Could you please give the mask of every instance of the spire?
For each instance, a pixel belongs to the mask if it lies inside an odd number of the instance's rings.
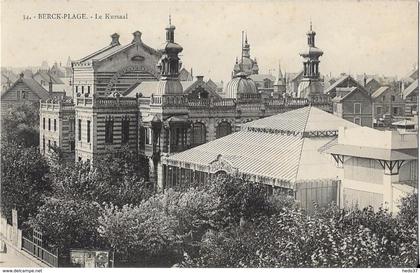
[[[166,29],[166,41],[172,43],[174,43],[174,33],[175,27],[176,26],[172,25],[171,19],[171,15],[169,13],[169,24],[167,28]]]

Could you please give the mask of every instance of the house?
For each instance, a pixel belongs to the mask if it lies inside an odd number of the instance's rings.
[[[415,81],[411,83],[408,87],[403,90],[402,93],[403,99],[405,103],[405,114],[408,116],[418,115],[418,103],[419,85],[419,81],[417,78]]]
[[[392,212],[397,213],[400,199],[407,194],[414,192],[417,188],[418,176],[418,141],[416,132],[386,131],[380,131],[375,129],[363,127],[357,127],[355,128],[340,128],[337,140],[325,151],[333,156],[337,164],[337,168],[341,170],[340,178],[341,180],[341,196],[344,196],[340,201],[340,207],[350,207],[356,205],[360,207],[364,207],[371,206],[377,209],[381,206],[388,207]]]
[[[372,99],[373,107],[373,119],[374,126],[389,126],[394,120],[402,117],[405,115],[404,110],[404,102],[401,96],[399,91],[392,87],[388,86],[381,86],[371,95]]]
[[[337,92],[336,91],[337,88],[343,88],[358,87],[362,89],[363,89],[363,87],[359,82],[349,75],[345,75],[344,73],[341,78],[337,80],[324,90],[324,94],[329,95],[331,99],[335,97]]]
[[[333,114],[337,116],[362,126],[372,127],[372,101],[370,96],[364,88],[356,86],[358,87],[336,87],[330,91],[336,93],[336,95],[332,101],[333,103]],[[347,77],[347,80],[351,81],[351,77]]]
[[[365,88],[369,93],[369,94],[373,94],[375,91],[381,87],[381,85],[377,80],[373,78],[369,78],[368,80],[367,78],[363,85]]]
[[[39,103],[40,100],[46,100],[50,98],[56,97],[60,97],[64,96],[64,92],[50,92],[43,88],[38,82],[31,78],[25,78],[23,73],[21,73],[19,78],[6,90],[1,94],[1,112],[4,113],[10,105],[16,105],[24,103]]]

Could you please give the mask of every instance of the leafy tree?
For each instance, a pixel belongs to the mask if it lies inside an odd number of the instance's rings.
[[[21,223],[27,220],[30,215],[35,215],[39,206],[43,204],[43,198],[50,193],[51,189],[50,181],[46,177],[49,172],[49,167],[44,157],[41,155],[36,147],[26,148],[16,144],[10,143],[3,143],[1,154],[1,205],[2,211],[10,220],[11,214],[11,209],[16,208],[19,216],[19,220]]]
[[[2,114],[2,120],[1,124],[2,132],[2,142],[15,143],[24,147],[39,146],[39,103],[29,104],[25,103],[15,106],[15,105],[8,107],[4,114]]]
[[[104,245],[97,231],[100,207],[97,203],[80,200],[64,199],[48,198],[44,205],[39,208],[37,215],[29,220],[30,225],[43,233],[43,239],[46,245],[52,248],[58,247],[60,252],[64,253],[70,248],[99,248]]]

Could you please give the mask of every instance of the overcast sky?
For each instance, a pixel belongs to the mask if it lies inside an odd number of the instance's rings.
[[[195,76],[199,74],[217,80],[229,80],[235,59],[241,52],[241,30],[247,31],[251,50],[251,56],[257,58],[261,73],[267,73],[271,69],[277,69],[279,60],[284,72],[298,72],[302,67],[302,60],[299,54],[306,44],[306,34],[311,19],[316,33],[316,45],[324,51],[320,66],[321,73],[338,74],[342,72],[406,76],[417,61],[418,22],[417,15],[417,1],[235,1],[184,1],[180,2],[102,1],[15,1],[8,0],[2,1],[1,18],[1,56],[2,66],[15,66],[38,65],[45,59],[51,65],[55,60],[65,62],[68,56],[75,60],[109,44],[110,39],[109,35],[116,32],[121,35],[120,42],[124,44],[132,41],[132,32],[139,30],[143,33],[142,38],[144,43],[155,48],[160,48],[165,38],[165,27],[168,22],[168,14],[172,14],[172,21],[176,28],[175,40],[184,48],[181,58],[186,69],[193,67]],[[128,14],[128,20],[23,20],[23,14],[32,16],[38,13],[85,13],[89,15],[109,13],[114,14]]]

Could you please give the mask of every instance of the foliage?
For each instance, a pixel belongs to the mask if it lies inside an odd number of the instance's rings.
[[[416,195],[404,199],[399,214],[394,218],[387,210],[381,209],[375,211],[371,208],[341,210],[332,205],[325,209],[319,209],[314,215],[308,215],[295,208],[285,208],[281,211],[271,216],[261,216],[245,229],[240,229],[236,226],[231,226],[227,229],[209,232],[204,236],[200,246],[200,256],[195,258],[186,255],[182,265],[186,267],[202,266],[207,267],[412,267],[416,265],[417,259],[417,220],[415,215],[417,208],[415,204],[417,199]],[[407,219],[415,220],[413,224],[408,224]]]
[[[2,211],[10,220],[11,214],[11,208],[17,208],[20,223],[26,221],[30,215],[36,214],[37,208],[42,205],[44,196],[50,194],[51,186],[46,176],[49,172],[49,168],[45,158],[41,155],[36,147],[27,148],[11,143],[3,143],[1,155],[1,205]]]
[[[39,146],[39,107],[38,103],[30,104],[25,103],[25,104],[14,105],[7,108],[6,112],[2,116],[1,124],[2,132],[2,142],[13,143],[26,147]]]
[[[120,153],[107,155],[102,159],[95,161],[93,166],[88,162],[68,162],[59,164],[55,163],[51,164],[52,168],[50,178],[53,183],[54,195],[58,198],[67,198],[87,200],[99,203],[112,203],[119,206],[127,204],[138,204],[143,200],[148,198],[152,193],[150,188],[141,176],[140,171],[136,165],[136,155],[124,148]]]
[[[99,212],[99,207],[97,203],[79,200],[48,198],[44,205],[39,208],[37,215],[29,220],[30,225],[43,233],[43,240],[50,248],[58,247],[62,253],[70,248],[97,248],[103,246],[101,239],[97,231]]]

